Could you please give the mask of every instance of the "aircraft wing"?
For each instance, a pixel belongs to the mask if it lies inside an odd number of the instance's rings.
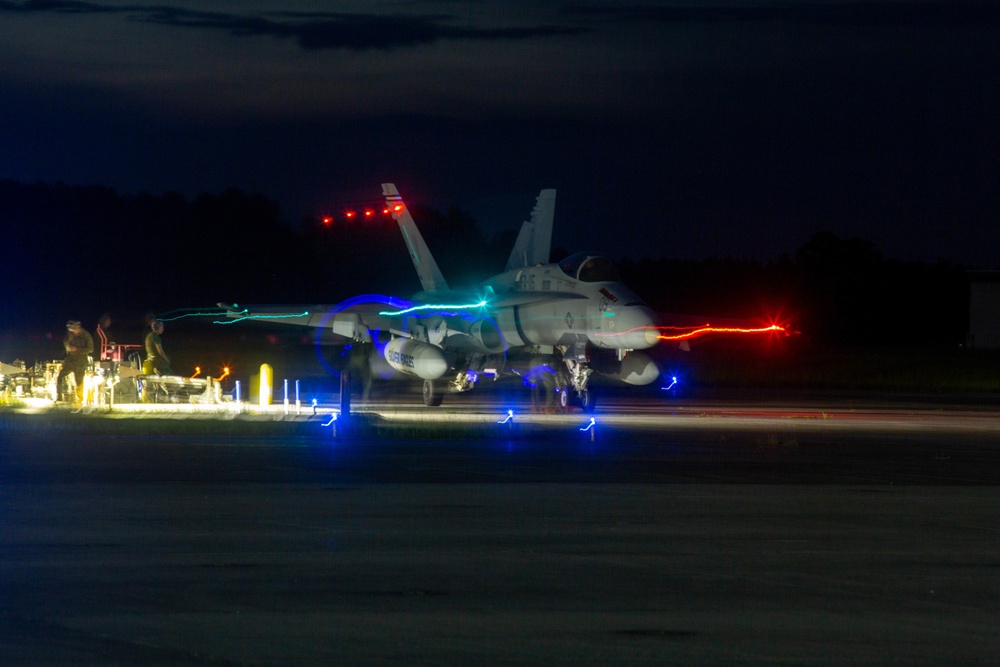
[[[391,314],[414,306],[412,301],[384,295],[369,294],[358,296],[336,304],[321,304],[306,306],[272,305],[259,305],[243,306],[219,304],[225,311],[225,319],[216,320],[214,324],[225,325],[241,322],[257,322],[272,325],[295,326],[318,329],[329,329],[333,335],[334,340],[371,342],[373,331],[388,331],[393,325],[398,326],[399,319]]]

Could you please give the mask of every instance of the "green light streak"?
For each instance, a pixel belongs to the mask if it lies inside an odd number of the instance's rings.
[[[191,317],[217,317],[232,312],[235,314],[243,314],[249,312],[245,309],[241,311],[217,310],[206,312],[194,312],[172,317],[159,316],[158,319],[164,322],[170,322]]]
[[[242,317],[222,321],[216,320],[212,324],[227,325],[246,320],[268,320],[285,319],[307,317],[311,314],[307,310],[301,313],[287,314],[259,315],[246,315]],[[247,312],[246,310],[241,312]]]
[[[396,311],[381,311],[377,314],[381,316],[399,316],[422,310],[466,310],[485,307],[488,301],[484,300],[474,304],[427,304]]]

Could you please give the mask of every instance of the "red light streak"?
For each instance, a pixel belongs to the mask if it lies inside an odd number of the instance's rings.
[[[684,332],[675,335],[659,334],[657,339],[667,341],[673,341],[688,340],[712,333],[735,334],[743,334],[752,335],[770,333],[782,333],[789,336],[791,332],[786,326],[775,324],[765,327],[751,328],[729,327],[714,327],[709,324],[699,327],[656,327],[661,330],[666,329],[679,330]]]
[[[673,330],[682,332],[675,335],[659,334],[656,338],[663,341],[679,341],[688,340],[710,334],[736,334],[755,335],[773,333],[781,333],[788,336],[798,332],[789,329],[786,325],[773,324],[765,327],[751,328],[729,327],[715,327],[707,323],[705,325],[693,327],[663,326],[649,327],[638,327],[614,333],[602,333],[594,334],[598,337],[615,337],[641,330],[649,329],[664,330]]]

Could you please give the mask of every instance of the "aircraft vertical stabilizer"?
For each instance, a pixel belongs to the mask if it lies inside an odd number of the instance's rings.
[[[394,184],[385,182],[382,187],[386,202],[392,216],[397,222],[400,228],[424,292],[428,294],[448,290],[448,286],[438,266]]]
[[[524,222],[513,248],[505,270],[508,271],[549,262],[551,250],[551,237],[553,225],[556,189],[544,189],[539,194],[529,220]]]

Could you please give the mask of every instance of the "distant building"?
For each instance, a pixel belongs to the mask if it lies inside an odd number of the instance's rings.
[[[995,270],[969,271],[970,283],[970,306],[968,343],[970,347],[988,349],[1000,348],[1000,271]]]

